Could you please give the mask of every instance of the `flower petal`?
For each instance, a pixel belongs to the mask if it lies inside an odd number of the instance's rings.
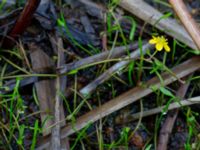
[[[170,46],[169,48],[168,44],[164,44],[164,48],[166,52],[170,52]]]
[[[157,42],[157,40],[155,39],[150,39],[149,42],[151,44],[156,44]]]
[[[167,39],[163,36],[161,36],[162,43],[163,42],[167,42]]]
[[[156,50],[161,51],[163,48],[163,43],[159,42],[156,44]]]
[[[157,51],[160,51],[164,48],[166,52],[170,52],[170,47],[168,45],[167,39],[163,36],[156,36],[158,37],[152,36],[152,39],[149,40],[150,45],[151,44],[155,44],[155,47]]]

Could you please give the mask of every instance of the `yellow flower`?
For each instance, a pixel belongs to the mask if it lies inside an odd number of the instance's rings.
[[[155,44],[156,50],[159,51],[160,51],[164,48],[166,52],[170,52],[170,47],[168,45],[167,39],[166,38],[162,36],[161,37],[157,36],[159,37],[152,36],[152,39],[149,40],[150,45],[151,44]]]

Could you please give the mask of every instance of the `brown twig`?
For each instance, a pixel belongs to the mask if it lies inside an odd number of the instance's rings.
[[[33,15],[35,12],[40,3],[40,0],[28,0],[28,1],[25,6],[19,17],[16,22],[15,25],[8,35],[7,37],[14,39],[15,39],[26,30],[27,27],[31,22]],[[5,39],[3,43],[3,46],[6,47],[11,47],[15,44],[10,42],[10,39],[6,38]]]
[[[106,13],[103,17],[104,33],[103,31],[102,38],[102,46],[104,51],[107,51],[108,49],[108,44],[107,46],[108,41],[107,34],[107,17],[108,17]]]
[[[51,145],[51,149],[54,150],[58,150],[62,149],[67,150],[69,149],[69,143],[68,138],[66,138],[61,141],[60,137],[60,133],[61,127],[65,125],[65,123],[64,121],[61,125],[59,122],[65,118],[63,109],[63,105],[62,101],[61,94],[64,94],[65,90],[66,90],[67,78],[66,76],[61,76],[58,75],[57,79],[56,77],[56,84],[55,82],[56,90],[55,102],[54,111],[54,122],[55,126],[52,128]],[[56,35],[54,40],[54,38],[52,37],[50,37],[51,42],[54,49],[57,53],[58,54],[57,67],[59,67],[65,63],[65,55],[63,49],[63,43],[61,38]],[[58,44],[55,44],[56,43]]]
[[[129,60],[121,61],[117,63],[111,67],[107,70],[101,75],[93,81],[80,90],[80,93],[84,96],[90,95],[96,88],[98,86],[107,80],[115,73],[121,68],[122,68],[127,65],[131,62],[132,59],[133,60],[140,56],[140,48],[138,48],[138,49],[131,53],[130,56],[130,60]],[[149,45],[147,42],[146,45],[145,43],[142,50],[143,52],[143,54],[145,54],[149,48],[150,49],[152,46],[153,45]],[[129,58],[128,56],[127,58]]]
[[[86,58],[80,59],[82,60],[77,61],[67,64],[63,65],[57,69],[60,74],[63,74],[75,69],[78,69],[79,68],[87,65],[93,63],[104,60],[108,57],[111,58],[116,58],[120,56],[121,56],[127,52],[127,50],[130,50],[131,51],[138,47],[138,43],[133,43],[135,44],[132,44],[125,46],[116,47],[108,51],[103,52]]]
[[[118,122],[117,120],[117,124],[120,124],[129,123],[133,121],[137,120],[142,117],[142,118],[146,117],[160,113],[167,107],[168,107],[168,111],[171,110],[170,112],[173,112],[177,110],[176,109],[177,109],[182,107],[191,105],[195,104],[200,103],[200,96],[196,96],[198,97],[188,98],[190,99],[184,99],[179,102],[175,102],[170,104],[169,106],[165,105],[155,108],[145,111],[141,112],[138,112],[127,116],[128,118],[129,119],[124,118],[122,121],[121,118]],[[167,143],[167,139],[165,138],[166,139],[166,143]],[[166,118],[166,122],[168,121]],[[167,133],[168,134],[170,132],[167,132]],[[172,110],[174,109],[175,109],[176,110]],[[141,114],[142,112],[142,116]],[[168,127],[168,125],[166,126]],[[168,130],[168,128],[166,129]],[[166,135],[166,132],[165,133]]]
[[[14,37],[14,38],[25,31],[26,28],[30,23],[32,19],[33,15],[35,12],[38,6],[39,6],[40,0],[29,0],[26,4],[23,10],[14,27],[9,34],[9,36]]]
[[[42,123],[46,123],[44,125],[43,131],[43,135],[46,135],[50,133],[51,132],[49,127],[53,124],[53,120],[49,116],[53,115],[54,102],[53,101],[55,97],[55,89],[54,84],[55,86],[55,80],[53,79],[48,79],[36,82],[35,81],[35,86],[38,99],[39,103],[40,110],[41,110],[44,112],[40,114]],[[55,68],[53,62],[49,56],[44,52],[42,50],[36,43],[29,43],[28,46],[30,51],[30,55],[32,67],[32,70],[38,73],[45,72],[46,72],[50,69],[48,68]]]
[[[169,0],[170,3],[178,16],[183,24],[185,28],[188,32],[192,38],[199,50],[200,50],[200,31],[195,21],[190,14],[187,9],[183,1],[184,0]]]

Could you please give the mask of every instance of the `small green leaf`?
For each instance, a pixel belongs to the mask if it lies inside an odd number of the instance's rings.
[[[134,61],[130,63],[128,73],[128,77],[130,85],[133,86],[133,81],[132,76],[134,68],[134,63],[135,65]]]
[[[163,87],[160,87],[160,91],[165,95],[171,97],[175,97],[169,90]]]
[[[20,126],[19,131],[19,136],[17,142],[20,146],[21,145],[23,144],[24,137],[24,133],[25,125],[24,124]]]
[[[157,88],[158,89],[156,85],[151,85],[149,88],[154,92],[156,92]]]
[[[36,149],[35,148],[36,143],[39,129],[39,121],[37,120],[35,121],[34,130],[32,142],[31,149],[32,150]]]
[[[163,67],[163,65],[159,60],[155,59],[155,63],[159,68]]]
[[[130,130],[130,127],[125,127],[124,129],[127,134]]]
[[[65,24],[63,21],[64,20],[58,19],[57,18],[57,22],[59,26],[63,26],[64,28]]]
[[[132,19],[132,26],[129,36],[129,40],[133,41],[134,39],[134,38],[136,27],[137,26],[135,21]]]
[[[195,121],[195,117],[193,116],[192,116],[188,118],[188,122],[194,122]]]
[[[144,149],[146,150],[150,150],[152,146],[151,144],[149,145]]]
[[[76,68],[75,70],[71,70],[68,74],[68,75],[72,75],[77,73],[78,71]]]
[[[188,50],[189,52],[196,55],[200,55],[200,50]]]

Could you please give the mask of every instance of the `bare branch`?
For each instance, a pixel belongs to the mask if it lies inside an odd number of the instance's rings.
[[[195,21],[189,13],[183,1],[184,0],[169,0],[169,1],[171,4],[173,8],[183,24],[185,28],[188,32],[192,38],[199,50],[200,50],[200,32],[199,28],[196,23]]]
[[[96,88],[98,86],[107,80],[117,71],[121,68],[122,68],[127,65],[133,60],[139,57],[140,55],[140,48],[138,48],[138,49],[131,53],[130,56],[131,57],[127,56],[126,58],[130,58],[129,60],[121,61],[117,63],[107,70],[101,75],[93,81],[86,86],[80,90],[80,93],[84,96],[90,95]],[[142,51],[144,55],[147,51],[149,49],[153,46],[147,43],[142,47]]]

